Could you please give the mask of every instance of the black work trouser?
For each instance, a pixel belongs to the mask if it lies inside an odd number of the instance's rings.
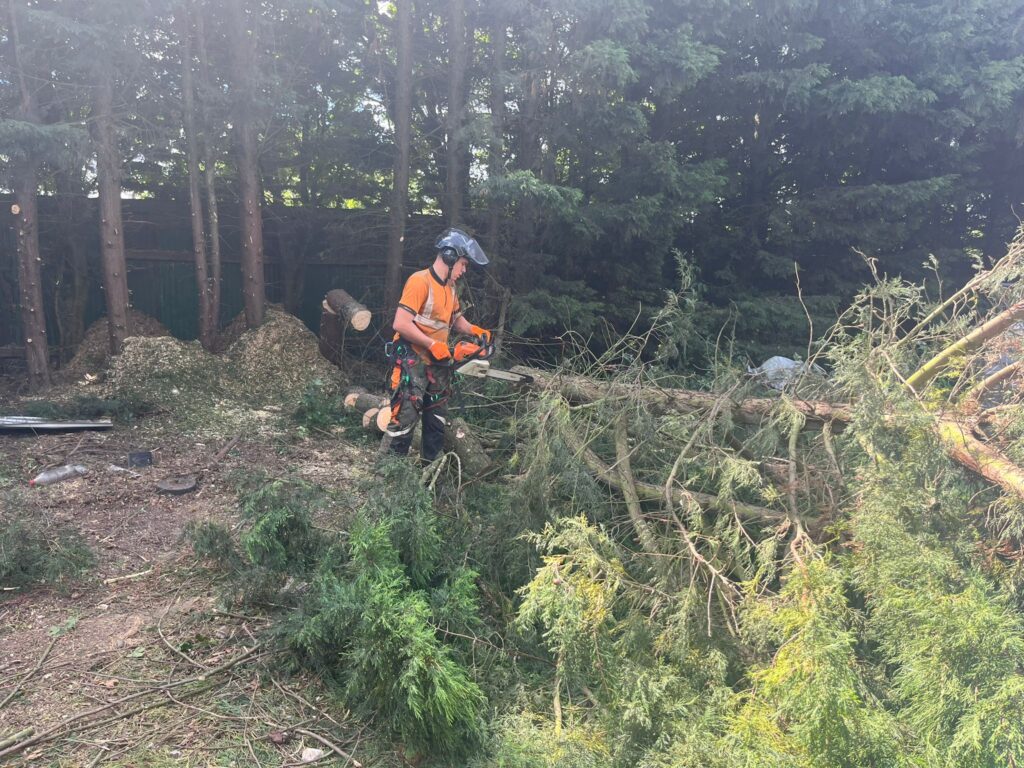
[[[421,457],[425,462],[434,461],[444,450],[444,434],[448,419],[449,386],[451,371],[449,367],[428,365],[420,360],[402,356],[396,363],[392,376],[392,419],[387,431],[391,437],[390,452],[401,455],[407,455],[412,442],[416,423],[422,421]]]

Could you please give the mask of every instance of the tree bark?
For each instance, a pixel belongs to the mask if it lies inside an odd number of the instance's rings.
[[[85,331],[85,313],[89,295],[89,270],[87,254],[80,237],[80,207],[86,200],[86,195],[80,183],[80,176],[77,171],[59,171],[56,176],[56,185],[64,245],[63,265],[61,271],[61,283],[56,292],[59,302],[56,313],[62,362],[66,362],[83,339]]]
[[[1024,499],[1024,470],[1005,457],[1000,451],[983,443],[971,434],[970,430],[953,419],[943,418],[937,422],[936,433],[948,455],[962,465],[1001,487],[1005,491],[1014,495],[1019,499]]]
[[[367,392],[351,391],[346,396],[344,400],[345,407],[349,409],[353,409],[360,412],[365,412],[371,409],[384,407],[388,405],[388,399],[385,395],[368,393]]]
[[[459,458],[463,475],[471,478],[480,477],[490,468],[491,464],[490,458],[480,441],[474,434],[463,418],[457,417],[452,419],[449,428],[445,430],[445,444],[448,450],[453,451]]]
[[[216,332],[220,326],[221,281],[222,277],[218,203],[216,191],[216,177],[214,143],[212,136],[211,119],[207,105],[212,88],[207,55],[203,11],[195,15],[197,41],[197,49],[200,77],[200,108],[202,124],[202,147],[209,241],[209,304],[208,308],[212,327]]]
[[[192,0],[186,0],[185,11],[181,16],[182,90],[192,238],[198,299],[199,340],[205,349],[212,351],[216,326],[211,311],[211,290],[206,249],[206,238],[200,183],[199,156],[195,112],[195,104],[192,66],[191,21],[194,14]]]
[[[371,312],[343,289],[335,289],[328,292],[324,300],[324,308],[335,315],[339,316],[357,331],[364,331],[368,326],[371,319]]]
[[[37,185],[35,168],[28,160],[15,164],[14,190],[16,206],[20,209],[16,216],[19,288],[26,361],[30,390],[36,392],[51,386],[48,356],[48,348],[41,280],[41,259],[39,247],[37,223]]]
[[[121,203],[121,161],[113,112],[113,66],[105,57],[101,57],[95,94],[94,113],[94,131],[97,150],[97,181],[99,197],[101,249],[111,354],[118,354],[126,337],[131,334],[129,312],[130,299],[128,290]]]
[[[249,24],[242,0],[231,0],[227,3],[235,95],[233,99],[233,118],[236,140],[242,245],[241,264],[244,308],[247,328],[255,328],[263,322],[265,307],[265,282],[263,258],[262,196],[259,174],[258,142],[252,109],[256,94],[255,80],[257,67],[255,22]],[[258,13],[258,7],[253,9],[254,14]]]
[[[506,39],[506,30],[504,18],[495,11],[490,32],[492,55],[492,64],[490,98],[491,122],[491,138],[488,156],[488,178],[492,181],[500,176],[502,171],[504,152],[505,107],[506,93],[504,78]],[[487,235],[487,240],[492,260],[499,250],[501,216],[501,208],[494,201],[489,204]]]
[[[39,391],[51,385],[45,317],[41,279],[41,258],[38,239],[37,188],[36,166],[29,157],[12,163],[15,204],[12,211],[16,218],[19,290],[26,362],[30,391]],[[34,101],[20,59],[20,38],[14,0],[8,0],[10,43],[13,67],[17,77],[21,100],[19,118],[32,123],[38,122]]]
[[[396,0],[396,24],[397,68],[394,109],[395,135],[395,155],[391,209],[389,213],[389,226],[385,281],[385,317],[389,318],[391,313],[397,305],[401,290],[401,271],[409,185],[412,99],[412,15],[411,0]]]
[[[446,188],[448,224],[456,227],[461,221],[463,204],[461,159],[461,134],[463,111],[464,85],[467,54],[465,23],[466,12],[464,0],[449,0],[448,44],[450,64],[448,97],[446,121],[447,137],[446,156],[447,176]]]
[[[656,412],[678,411],[689,412],[713,408],[721,397],[709,392],[680,389],[662,389],[655,386],[634,387],[614,382],[603,382],[583,376],[562,376],[522,366],[516,366],[510,370],[533,377],[532,386],[545,391],[557,392],[571,402],[587,403],[605,399],[637,399]],[[841,425],[852,421],[853,415],[848,405],[793,399],[790,405],[805,417],[809,429],[826,422],[837,422]],[[729,411],[733,419],[742,423],[759,424],[772,414],[779,402],[777,398],[748,398],[731,404],[722,411]]]
[[[936,377],[944,371],[957,359],[962,355],[979,349],[985,342],[1000,335],[1016,323],[1024,320],[1024,302],[1020,302],[1000,313],[941,351],[924,364],[907,379],[906,386],[918,395]]]

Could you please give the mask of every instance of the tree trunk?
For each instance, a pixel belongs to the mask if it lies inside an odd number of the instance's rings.
[[[558,375],[523,366],[513,366],[512,372],[530,376],[535,389],[557,393],[571,403],[588,403],[601,401],[634,399],[642,402],[656,414],[678,411],[684,413],[711,409],[718,406],[723,414],[728,412],[734,421],[758,426],[773,415],[780,400],[769,397],[749,398],[719,406],[720,395],[706,391],[661,388],[654,386],[635,386],[614,382],[602,381],[578,375]],[[806,400],[792,399],[789,405],[804,417],[808,429],[819,427],[825,422],[835,422],[836,429],[849,423],[854,416],[849,405]]]
[[[252,113],[252,105],[255,98],[256,56],[255,19],[252,24],[248,23],[242,0],[231,0],[228,4],[234,89],[233,112],[238,170],[242,246],[241,263],[244,309],[247,327],[254,328],[262,324],[265,308],[265,283],[263,263],[262,196],[259,175],[258,141]],[[258,6],[252,13],[258,13]]]
[[[113,71],[111,63],[105,59],[100,64],[99,80],[95,92],[94,127],[97,150],[97,182],[99,194],[101,247],[110,347],[111,354],[118,354],[126,337],[130,335],[129,320],[129,295],[127,281],[121,203],[121,162],[113,113]]]
[[[16,214],[19,287],[26,360],[30,390],[36,392],[49,387],[51,383],[48,360],[48,349],[41,279],[41,258],[39,248],[37,221],[37,185],[35,168],[29,161],[16,163],[14,170],[14,182],[15,202],[19,210]]]
[[[205,349],[213,350],[215,327],[210,305],[210,286],[206,248],[206,236],[204,224],[203,205],[200,190],[200,176],[192,65],[191,24],[193,9],[191,0],[186,0],[185,11],[181,16],[182,72],[182,90],[192,238],[198,299],[199,340]]]
[[[19,291],[27,372],[29,377],[29,388],[35,392],[48,387],[51,383],[49,366],[44,304],[42,295],[41,266],[37,224],[37,191],[36,168],[29,157],[12,163],[15,206],[10,210],[16,218]],[[13,0],[9,0],[9,44],[12,50],[13,68],[17,76],[21,99],[19,118],[31,123],[38,122],[31,91],[20,63],[18,23]]]
[[[401,270],[407,209],[410,166],[411,116],[412,108],[412,13],[411,0],[396,0],[397,70],[394,113],[396,146],[393,179],[392,205],[389,214],[389,227],[385,281],[385,316],[390,324],[390,314],[397,305],[401,290]]]
[[[218,204],[216,190],[216,179],[213,132],[207,102],[211,97],[211,84],[202,11],[195,15],[197,39],[197,49],[200,77],[200,107],[202,123],[202,146],[209,240],[209,304],[208,308],[212,327],[216,332],[220,326],[221,276],[221,259]]]
[[[506,38],[506,29],[504,20],[500,15],[496,15],[492,22],[490,33],[492,52],[491,89],[490,93],[491,127],[492,134],[489,148],[488,163],[488,177],[492,181],[500,176],[502,171],[504,151],[504,131],[506,91],[504,81]],[[493,260],[499,249],[501,217],[501,208],[493,201],[489,207],[487,234],[489,251]]]
[[[482,476],[491,466],[491,460],[485,449],[466,422],[460,417],[454,417],[449,427],[445,432],[445,443],[446,449],[455,453],[459,459],[463,475],[467,477],[473,478]]]
[[[58,172],[56,181],[58,206],[63,234],[64,252],[60,283],[57,289],[58,304],[56,311],[62,363],[70,359],[74,350],[82,341],[85,331],[85,313],[89,295],[89,279],[88,258],[80,236],[79,228],[80,220],[79,207],[87,198],[80,184],[75,183],[70,172]]]
[[[350,391],[344,399],[345,408],[364,413],[371,409],[385,407],[389,405],[389,398],[382,394],[373,394],[365,392],[355,391]]]
[[[449,7],[448,42],[450,62],[448,98],[446,122],[447,135],[446,158],[447,176],[446,189],[448,222],[452,227],[460,224],[463,205],[461,159],[461,134],[467,51],[465,32],[465,0],[450,0]]]

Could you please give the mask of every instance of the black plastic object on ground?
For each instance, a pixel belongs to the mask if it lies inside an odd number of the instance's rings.
[[[128,467],[147,467],[152,465],[153,461],[153,455],[151,451],[133,451],[128,453]]]

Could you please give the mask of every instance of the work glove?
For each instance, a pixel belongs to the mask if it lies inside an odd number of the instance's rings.
[[[470,324],[470,328],[471,334],[475,337],[482,339],[485,345],[490,344],[492,340],[492,333],[491,331],[475,325]]]
[[[433,341],[428,349],[428,351],[433,359],[438,362],[444,362],[449,361],[451,357],[451,353],[447,345],[440,341]]]

